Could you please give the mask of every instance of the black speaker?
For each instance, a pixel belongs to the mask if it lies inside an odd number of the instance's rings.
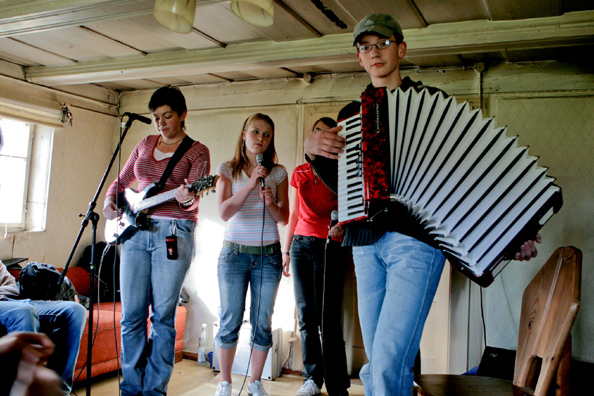
[[[516,351],[487,346],[485,349],[477,371],[477,375],[504,379],[509,380],[513,380],[514,372]]]

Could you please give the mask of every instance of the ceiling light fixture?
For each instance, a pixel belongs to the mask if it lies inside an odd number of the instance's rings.
[[[179,33],[190,33],[193,27],[196,7],[196,0],[156,0],[154,8],[154,17],[161,25],[170,30]]]
[[[246,22],[258,26],[271,26],[274,21],[274,0],[231,0],[231,8],[235,15]]]

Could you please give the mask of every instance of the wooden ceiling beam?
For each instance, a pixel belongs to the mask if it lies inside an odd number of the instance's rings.
[[[26,68],[25,73],[29,81],[49,85],[63,85],[164,77],[174,75],[216,73],[252,70],[261,68],[280,67],[290,68],[299,66],[333,64],[353,61],[355,52],[352,46],[352,34],[346,33],[311,39],[278,43],[274,42],[262,42],[230,45],[225,48],[185,51],[174,51],[131,57],[84,62],[73,65],[54,67],[35,66]],[[411,57],[420,56],[453,55],[515,50],[594,44],[594,11],[580,11],[552,17],[507,21],[474,21],[431,25],[426,28],[405,30],[404,35],[408,45],[407,55]]]
[[[0,37],[7,37],[31,33],[37,33],[54,29],[79,26],[98,21],[117,20],[152,14],[156,0],[55,0],[51,1],[43,0],[1,0],[0,5]],[[197,0],[197,7],[207,5],[225,2],[230,0]]]
[[[91,22],[128,18],[143,15],[152,14],[155,0],[72,0],[50,1],[22,0],[5,0],[0,3],[0,37],[11,37],[22,34],[36,33],[54,29],[84,25]]]

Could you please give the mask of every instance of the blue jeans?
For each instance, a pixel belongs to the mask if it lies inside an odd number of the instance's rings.
[[[69,394],[72,388],[74,372],[79,352],[81,338],[86,324],[87,310],[79,303],[68,301],[39,301],[27,299],[23,300],[0,300],[0,327],[8,333],[18,331],[41,332],[47,334],[55,344],[55,351],[49,360],[47,366],[57,372],[62,377],[66,390]]]
[[[441,251],[415,239],[395,232],[388,232],[372,245],[352,247],[357,279],[358,310],[365,349],[369,362],[361,368],[360,376],[363,382],[366,396],[410,396],[413,385],[413,367],[415,358],[419,349],[423,327],[428,314],[442,273],[445,257]]]
[[[220,254],[218,264],[218,278],[221,304],[220,321],[220,329],[215,340],[218,347],[225,349],[229,349],[236,346],[243,317],[248,286],[250,286],[251,295],[250,320],[252,331],[252,344],[255,350],[268,351],[272,345],[272,331],[271,326],[273,310],[282,273],[282,256],[280,252],[262,255],[258,254],[240,253],[234,250],[223,246]]]
[[[186,220],[150,219],[150,229],[143,231],[138,231],[122,245],[120,277],[122,312],[121,326],[122,348],[121,356],[123,377],[121,389],[123,395],[165,395],[173,369],[176,332],[175,319],[181,288],[194,253],[194,231],[196,223]],[[174,260],[167,259],[166,236],[176,234],[177,242],[178,258]],[[147,320],[149,316],[149,304],[151,325],[147,341]]]
[[[338,242],[330,242],[326,248],[326,239],[295,235],[291,244],[291,261],[297,312],[298,316],[305,381],[312,379],[320,389],[325,379],[329,396],[348,395],[347,390],[350,386],[344,342],[341,323],[342,313],[342,302],[345,272],[349,257],[350,249],[342,248]]]

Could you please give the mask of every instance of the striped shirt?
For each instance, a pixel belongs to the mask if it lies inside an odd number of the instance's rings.
[[[243,245],[252,246],[268,245],[280,241],[277,225],[271,214],[264,208],[264,203],[260,198],[259,191],[260,187],[259,185],[251,191],[240,210],[230,219],[227,221],[225,230],[224,239],[228,241]],[[242,171],[235,180],[232,176],[232,169],[228,161],[218,166],[217,174],[227,177],[232,183],[232,194],[234,195],[248,183],[249,177]],[[265,179],[265,185],[271,187],[273,196],[276,197],[277,190],[277,186],[286,179],[288,175],[286,169],[280,165],[276,165]],[[264,230],[262,235],[263,211],[264,213]]]
[[[159,181],[171,158],[155,160],[154,153],[160,135],[150,135],[138,143],[120,173],[119,192],[131,187],[138,181],[137,190],[142,191],[150,185]],[[196,140],[176,165],[160,193],[170,191],[185,183],[184,178],[193,183],[199,178],[208,176],[210,169],[210,157],[208,148]],[[192,210],[183,210],[176,200],[172,199],[149,209],[148,216],[155,218],[182,219],[197,222],[198,210],[197,204]],[[109,187],[106,196],[116,196],[117,178]]]

